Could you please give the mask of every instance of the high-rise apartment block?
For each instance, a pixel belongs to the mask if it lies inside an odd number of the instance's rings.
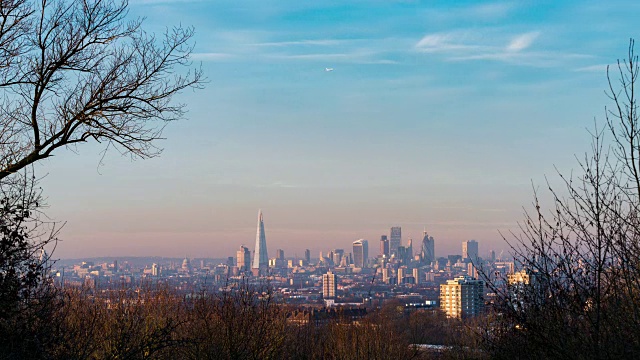
[[[269,262],[267,251],[266,238],[264,227],[263,216],[260,209],[258,216],[257,232],[256,237],[256,242],[254,252],[254,256],[252,270],[254,275],[258,276],[262,275],[266,275],[268,270]]]
[[[360,239],[353,242],[353,258],[354,264],[356,268],[363,268],[367,267],[368,259],[368,240]]]
[[[240,271],[245,272],[250,271],[251,264],[250,259],[250,252],[249,248],[248,248],[243,245],[241,245],[239,251],[238,249],[236,259],[239,270]]]
[[[452,280],[448,280],[445,284],[440,285],[440,308],[445,312],[448,317],[463,318],[471,317],[477,315],[483,311],[484,307],[484,282],[468,276],[461,276]]]
[[[464,261],[470,260],[474,262],[476,262],[478,258],[478,244],[479,243],[474,240],[470,240],[462,243],[462,257]]]
[[[322,294],[324,299],[333,299],[336,297],[337,289],[337,279],[336,275],[329,271],[325,274],[323,274],[322,278],[323,282],[322,287],[323,285],[323,290]]]
[[[390,256],[393,255],[397,255],[398,248],[401,244],[401,227],[391,227],[390,232]]]

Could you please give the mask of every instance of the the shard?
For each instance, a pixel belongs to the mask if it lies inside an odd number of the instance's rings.
[[[253,272],[263,276],[268,268],[268,258],[266,240],[265,232],[264,228],[263,215],[260,209],[258,216],[258,221],[256,239],[252,269],[255,271]]]

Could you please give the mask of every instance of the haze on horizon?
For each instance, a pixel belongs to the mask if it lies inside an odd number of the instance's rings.
[[[480,244],[480,255],[506,248],[498,231],[508,234],[532,200],[532,184],[544,188],[545,174],[553,181],[554,165],[564,173],[576,168],[575,156],[589,149],[587,129],[596,117],[602,124],[606,104],[606,66],[625,56],[630,36],[639,39],[636,19],[640,5],[629,1],[456,2],[404,1],[248,1],[130,0],[131,16],[146,16],[145,29],[156,32],[180,23],[197,29],[193,61],[201,62],[209,81],[204,90],[185,93],[178,99],[188,104],[187,120],[168,125],[161,157],[136,162],[109,151],[101,166],[99,144],[82,145],[76,153],[68,150],[36,165],[50,206],[46,215],[66,223],[54,257],[133,256],[231,257],[242,243],[253,249],[258,208],[263,210],[269,252],[281,247],[290,256],[339,248],[350,249],[352,241],[363,237],[370,241],[370,254],[377,255],[379,235],[388,234],[390,226],[402,226],[404,245],[409,237],[421,241],[423,228],[436,239],[436,255],[459,253],[462,240],[476,239]]]

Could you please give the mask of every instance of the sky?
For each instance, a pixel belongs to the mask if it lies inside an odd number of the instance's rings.
[[[369,239],[370,255],[378,255],[378,240],[393,226],[402,226],[404,245],[410,237],[419,242],[425,229],[436,240],[436,256],[461,253],[461,241],[477,239],[481,256],[508,249],[501,236],[512,238],[525,209],[530,209],[534,189],[545,190],[546,181],[557,182],[556,169],[566,174],[577,168],[576,158],[589,149],[588,129],[603,121],[607,97],[606,66],[626,56],[630,38],[639,38],[640,3],[632,1],[393,1],[389,0],[291,1],[130,0],[130,18],[145,17],[144,29],[158,34],[175,25],[195,27],[193,65],[201,66],[208,80],[203,90],[182,92],[175,100],[187,104],[186,119],[169,124],[159,145],[164,149],[160,157],[137,161],[110,150],[101,162],[102,144],[87,144],[61,151],[37,165],[48,205],[47,216],[64,224],[54,258],[109,256],[232,257],[241,244],[254,248],[258,208],[263,210],[269,255],[282,247],[287,257],[339,248],[349,249],[355,239]]]

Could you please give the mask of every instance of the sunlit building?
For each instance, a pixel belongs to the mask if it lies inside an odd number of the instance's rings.
[[[478,255],[478,242],[474,240],[470,240],[468,241],[464,241],[462,244],[462,257],[465,261],[469,260],[473,261],[477,261]]]
[[[483,311],[484,307],[484,282],[468,276],[461,276],[452,280],[448,280],[445,284],[440,285],[440,307],[448,317],[463,318],[471,317],[477,315]]]
[[[337,276],[330,271],[326,272],[328,273],[322,275],[323,284],[322,282],[323,289],[322,294],[324,299],[335,299],[337,291]]]
[[[247,248],[243,244],[237,252],[237,265],[239,269],[239,271],[244,272],[250,271],[251,266],[250,257],[250,252],[249,248]]]

